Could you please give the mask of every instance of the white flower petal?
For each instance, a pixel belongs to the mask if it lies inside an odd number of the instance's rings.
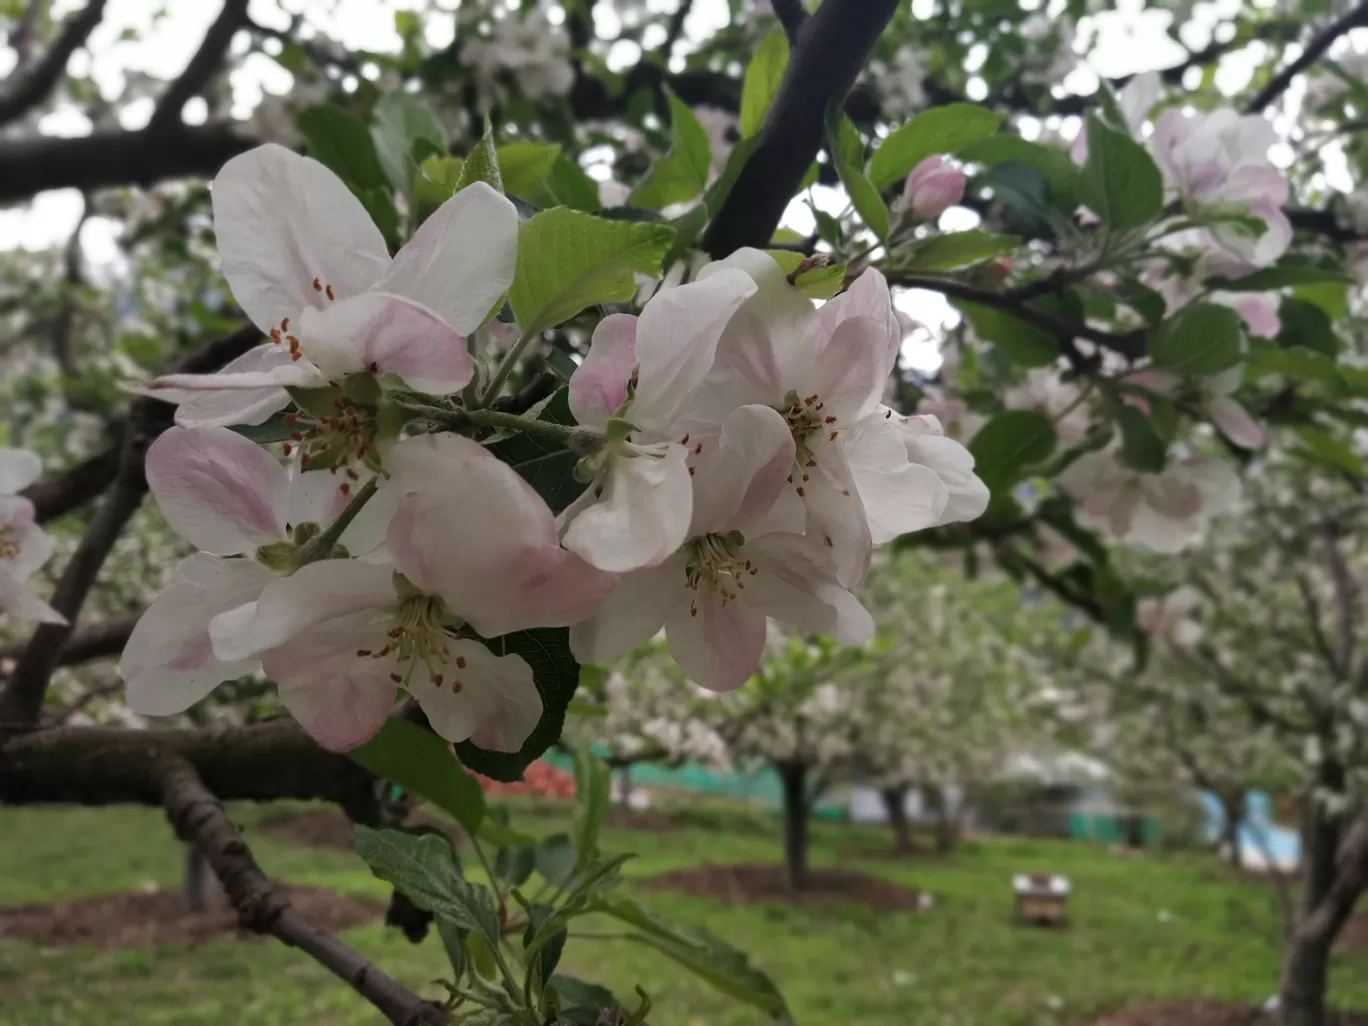
[[[883,344],[877,351],[878,361],[873,373],[881,383],[891,375],[904,332],[893,307],[886,280],[879,270],[871,267],[866,269],[847,289],[824,304],[817,313],[825,336],[822,344],[824,349],[840,324],[853,317],[868,317],[878,325]]]
[[[685,582],[685,558],[679,554],[658,567],[623,574],[615,591],[594,614],[570,627],[570,647],[577,660],[583,663],[600,663],[608,661],[643,643],[660,631],[672,606],[687,605]]]
[[[459,640],[450,643],[449,660],[440,685],[434,684],[429,674],[408,686],[436,733],[452,743],[468,740],[487,750],[514,752],[519,750],[540,719],[543,707],[531,667],[520,655],[498,656],[476,640]],[[455,661],[459,657],[465,666],[458,669]]]
[[[517,258],[518,216],[513,203],[483,182],[475,182],[454,195],[433,213],[399,252],[387,274],[374,285],[375,290],[397,293],[433,310],[461,335],[469,335],[484,322],[512,282]]]
[[[705,589],[699,589],[693,602],[675,606],[665,622],[669,651],[686,675],[695,683],[709,690],[720,692],[733,690],[741,686],[756,670],[763,654],[766,636],[766,618],[764,613],[741,601],[729,601],[724,604],[718,593]]]
[[[129,705],[137,712],[148,715],[170,715],[182,712],[210,693],[219,683],[253,672],[259,664],[253,659],[223,661],[215,657],[208,630],[211,619],[254,601],[275,576],[262,565],[247,559],[223,559],[200,552],[179,564],[167,587],[139,619],[120,657],[119,672],[127,684]]]
[[[174,530],[198,548],[217,555],[241,554],[286,537],[286,517],[289,486],[288,474],[269,453],[241,435],[224,428],[196,430],[173,426],[162,434],[146,452],[146,478],[161,511]]]
[[[591,485],[587,495],[598,494],[598,498],[574,513],[562,538],[563,546],[600,570],[619,573],[660,564],[685,542],[692,517],[693,483],[687,463],[689,451],[676,443],[652,447],[653,453],[617,457],[609,461],[603,483]]]
[[[158,394],[158,398],[179,404],[175,416],[176,423],[184,427],[203,428],[261,424],[291,403],[288,392],[278,385],[268,385],[257,389],[212,391],[163,389]],[[220,373],[270,372],[293,363],[287,346],[266,342],[225,365]]]
[[[279,326],[283,318],[296,318],[305,308],[327,304],[327,287],[337,299],[346,298],[368,290],[390,265],[386,243],[362,205],[335,174],[318,162],[269,143],[228,160],[215,178],[211,195],[217,246],[224,274],[239,305],[263,332]]]
[[[733,410],[724,423],[718,450],[698,463],[694,479],[694,508],[690,536],[736,529],[742,530],[766,514],[787,485],[793,470],[795,448],[789,427],[780,414],[767,406],[749,405]]]
[[[63,624],[67,622],[63,616],[40,598],[25,583],[0,566],[0,624],[6,619],[28,622]]]
[[[50,558],[54,549],[54,541],[35,522],[34,504],[22,497],[0,495],[0,537],[9,543],[10,548],[0,555],[0,568],[21,581],[25,581]]]
[[[0,496],[14,495],[26,488],[40,476],[42,467],[41,459],[33,452],[17,448],[0,447]]]
[[[602,429],[626,399],[628,388],[636,363],[637,318],[633,315],[618,313],[603,318],[594,329],[589,351],[572,376],[568,388],[568,403],[577,423]]]
[[[775,618],[792,624],[802,630],[828,634],[843,643],[857,644],[869,639],[874,629],[872,617],[850,591],[838,584],[833,563],[820,552],[810,538],[796,535],[771,534],[746,544],[745,551],[759,572],[747,580],[744,600]]]
[[[925,529],[939,523],[948,503],[949,490],[935,470],[909,460],[900,418],[884,416],[877,412],[858,423],[855,429],[843,437],[841,446],[847,460],[868,520],[872,545],[881,545],[903,534]]]

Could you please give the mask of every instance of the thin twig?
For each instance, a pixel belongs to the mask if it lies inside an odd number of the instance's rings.
[[[81,627],[74,631],[63,645],[58,656],[58,666],[70,666],[116,655],[121,652],[141,614],[109,620]],[[7,644],[0,648],[0,666],[20,657],[27,645],[26,641]]]
[[[1243,111],[1248,114],[1259,114],[1285,91],[1295,77],[1320,59],[1339,38],[1354,28],[1368,25],[1368,0],[1364,1],[1317,33],[1307,44],[1300,56],[1275,74],[1272,79],[1249,100]]]
[[[248,0],[225,0],[219,15],[206,32],[199,47],[179,77],[171,84],[158,102],[146,128],[148,136],[158,136],[181,124],[182,111],[187,101],[201,93],[219,70],[235,33],[240,29],[248,26],[247,11]]]
[[[39,62],[21,74],[0,95],[0,125],[15,120],[40,103],[49,95],[65,72],[67,64],[73,53],[81,47],[102,18],[106,0],[91,0],[83,10],[66,21],[51,48]]]

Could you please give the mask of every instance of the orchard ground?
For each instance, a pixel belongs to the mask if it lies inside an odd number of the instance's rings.
[[[779,824],[774,816],[711,803],[679,810],[672,830],[652,814],[652,830],[606,827],[604,849],[636,852],[626,884],[651,907],[678,920],[703,924],[748,952],[783,988],[799,1023],[839,1022],[845,1026],[1076,1026],[1143,1001],[1183,998],[1261,1004],[1277,986],[1279,926],[1272,887],[1238,879],[1212,856],[1198,852],[1129,854],[1086,843],[987,838],[968,841],[950,857],[878,858],[874,854],[891,840],[885,830],[831,823],[814,824],[813,865],[858,869],[935,896],[930,912],[875,912],[854,904],[732,904],[640,886],[646,878],[708,862],[759,862],[778,858]],[[378,1022],[375,1011],[309,959],[276,943],[224,939],[116,948],[43,946],[26,940],[0,939],[0,1023],[4,1026],[238,1026],[357,1026]],[[155,809],[0,809],[0,906],[67,900],[116,891],[178,887],[183,853]],[[572,946],[562,970],[604,981],[625,997],[642,982],[667,1026],[760,1026],[764,1017],[710,990],[649,951],[607,939]],[[232,810],[267,872],[278,879],[383,904],[389,892],[351,852],[303,845],[263,826],[280,808],[237,807]],[[415,947],[377,920],[342,932],[344,939],[406,983],[430,993],[445,964],[435,936]],[[1066,873],[1074,884],[1070,928],[1051,932],[1012,924],[1010,874],[1040,869]],[[1336,1007],[1368,1008],[1368,950],[1336,954],[1329,996]],[[510,798],[517,829],[540,835],[570,826],[570,804]]]

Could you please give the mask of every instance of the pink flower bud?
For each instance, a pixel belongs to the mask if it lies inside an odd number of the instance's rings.
[[[962,172],[948,165],[943,156],[937,154],[925,158],[914,167],[907,177],[904,190],[904,197],[910,211],[916,218],[925,220],[936,216],[959,201],[964,195],[966,179]]]

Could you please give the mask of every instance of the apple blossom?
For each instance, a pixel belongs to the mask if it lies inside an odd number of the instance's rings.
[[[862,641],[873,628],[866,611],[838,581],[830,550],[816,538],[801,535],[802,509],[777,504],[793,465],[795,444],[788,424],[778,412],[765,406],[749,405],[734,409],[723,424],[717,448],[698,463],[694,481],[693,517],[685,545],[661,565],[624,574],[617,590],[596,613],[571,627],[570,648],[581,662],[604,662],[645,641],[664,627],[671,654],[692,681],[716,692],[740,687],[758,665],[765,646],[767,616],[850,642]]]
[[[963,172],[949,165],[942,155],[934,154],[921,160],[908,174],[905,182],[903,195],[907,210],[918,220],[927,220],[939,216],[942,212],[962,200],[965,190],[966,178]]]
[[[210,627],[215,655],[224,660],[259,658],[265,673],[279,685],[281,701],[321,745],[335,749],[353,748],[380,730],[400,687],[420,702],[434,729],[450,741],[468,740],[497,750],[516,751],[537,723],[542,708],[530,666],[519,655],[500,655],[462,631],[468,628],[489,639],[532,628],[569,625],[593,613],[613,590],[616,579],[593,568],[559,546],[554,518],[544,502],[516,472],[476,443],[454,434],[421,435],[396,443],[385,455],[391,479],[382,489],[401,497],[385,538],[394,567],[342,559],[324,559],[269,583],[255,604],[215,618]]]
[[[35,510],[31,501],[17,494],[35,481],[41,472],[41,459],[34,453],[24,449],[0,447],[0,615],[21,621],[65,624],[65,618],[35,594],[27,585],[30,576],[49,559],[53,550],[53,542],[35,521]]]
[[[1086,452],[1060,475],[1059,486],[1077,500],[1076,514],[1082,523],[1095,527],[1113,539],[1123,540],[1158,553],[1175,554],[1198,541],[1208,521],[1231,510],[1240,498],[1240,481],[1227,462],[1202,454],[1170,459],[1164,470],[1156,474],[1141,473],[1121,463],[1115,451]]]
[[[1138,625],[1147,633],[1159,637],[1180,648],[1191,646],[1201,638],[1202,632],[1200,625],[1190,617],[1200,600],[1200,595],[1192,586],[1184,585],[1161,597],[1141,599],[1137,604],[1136,617]]]
[[[1082,390],[1079,385],[1062,380],[1058,369],[1046,367],[1028,369],[1022,382],[1005,390],[1003,394],[1003,404],[1009,410],[1034,410],[1048,416],[1052,421],[1061,444],[1067,446],[1075,444],[1084,438],[1091,426],[1089,413],[1082,403]]]
[[[249,423],[287,405],[283,387],[320,388],[353,374],[392,372],[415,390],[446,395],[468,384],[473,370],[463,337],[478,328],[512,280],[516,254],[517,214],[511,203],[484,183],[474,183],[446,201],[391,260],[383,237],[359,201],[323,164],[268,143],[228,161],[215,179],[212,195],[217,242],[225,276],[240,307],[273,341],[219,374],[172,374],[149,382],[145,391],[169,401],[184,401],[188,392],[246,391],[235,413],[232,397],[216,396],[210,416],[196,410],[185,422]],[[273,346],[290,358],[267,354]]]
[[[1243,378],[1243,365],[1235,365],[1214,375],[1198,378],[1192,383],[1198,394],[1198,405],[1225,437],[1235,444],[1247,449],[1256,449],[1264,444],[1265,434],[1262,428],[1232,395],[1241,385]],[[1128,376],[1126,380],[1144,387],[1162,396],[1172,398],[1183,392],[1184,380],[1172,372],[1160,370],[1144,370]]]
[[[609,429],[601,450],[584,462],[594,475],[586,491],[560,515],[564,546],[601,570],[620,572],[659,564],[684,543],[693,511],[687,436],[671,437],[672,427],[713,363],[719,339],[732,314],[757,288],[742,271],[729,271],[687,285],[663,288],[647,303],[639,318],[624,314],[609,315],[595,329],[589,353],[570,381],[569,406],[580,424]]]
[[[1268,151],[1278,139],[1269,121],[1257,115],[1240,115],[1229,109],[1189,114],[1171,108],[1161,114],[1147,145],[1163,175],[1169,194],[1182,200],[1195,212],[1247,212],[1264,221],[1264,229],[1256,234],[1228,223],[1212,227],[1214,240],[1233,255],[1253,266],[1269,265],[1285,251],[1292,239],[1292,227],[1282,209],[1289,197],[1288,179],[1269,162]]]

